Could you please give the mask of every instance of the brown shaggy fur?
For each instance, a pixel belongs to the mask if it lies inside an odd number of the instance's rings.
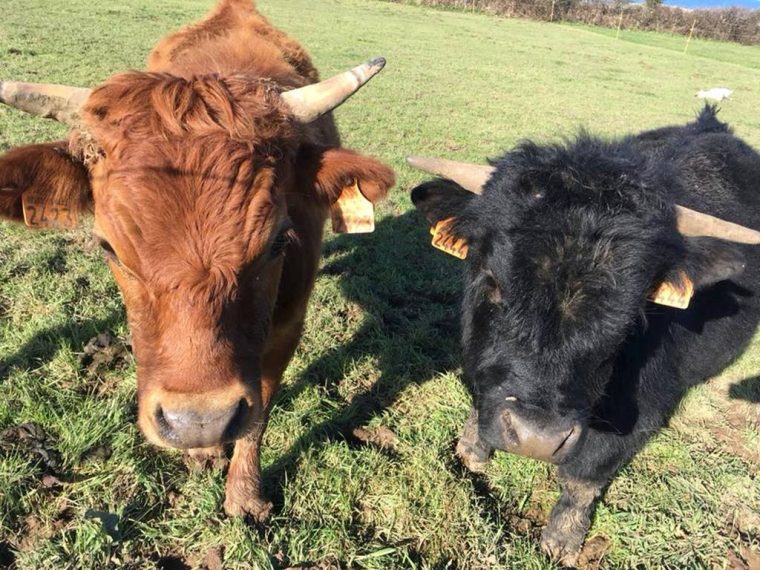
[[[245,410],[228,476],[225,510],[230,514],[265,518],[272,506],[260,495],[259,446],[273,398],[300,336],[307,303],[315,278],[324,224],[330,207],[355,180],[368,200],[381,200],[394,182],[393,171],[379,162],[342,148],[331,114],[307,125],[297,124],[278,95],[283,91],[317,81],[317,73],[304,49],[267,22],[248,0],[222,0],[206,19],[164,38],[149,55],[149,71],[118,74],[94,90],[82,112],[84,130],[72,132],[69,157],[58,145],[40,145],[15,150],[0,159],[0,216],[21,219],[20,195],[33,190],[84,209],[94,205],[96,234],[104,240],[107,259],[125,300],[138,364],[139,423],[147,438],[158,445],[183,445],[167,439],[160,419],[163,409],[210,416],[242,404]],[[283,255],[279,254],[284,231],[289,239]],[[209,442],[200,435],[204,447],[223,443],[222,439]]]

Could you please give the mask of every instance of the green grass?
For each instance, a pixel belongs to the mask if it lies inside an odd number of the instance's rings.
[[[426,229],[411,208],[407,191],[424,177],[404,166],[403,156],[413,152],[480,162],[527,137],[545,141],[572,135],[580,124],[607,137],[691,119],[698,110],[697,89],[719,85],[736,89],[720,114],[749,142],[760,149],[760,49],[697,41],[685,57],[673,37],[625,32],[619,42],[605,30],[504,19],[359,0],[259,0],[261,9],[308,48],[324,76],[380,54],[388,58],[387,70],[336,113],[346,145],[383,158],[397,169],[400,183],[380,212],[377,230],[372,236],[329,236],[301,347],[290,367],[266,436],[263,456],[265,487],[278,508],[267,527],[250,527],[222,516],[223,473],[188,471],[177,453],[156,450],[145,443],[135,427],[134,364],[130,359],[92,374],[80,365],[78,355],[89,338],[107,329],[125,338],[127,330],[116,286],[84,231],[35,234],[7,224],[0,225],[0,429],[36,421],[47,433],[40,445],[0,446],[0,567],[13,556],[19,568],[169,567],[171,563],[197,564],[221,547],[226,568],[282,568],[299,564],[364,568],[552,568],[537,550],[536,534],[557,494],[553,468],[517,457],[498,455],[482,480],[467,476],[452,458],[452,444],[467,414],[468,398],[458,379],[457,330],[461,264],[429,247]],[[691,393],[670,425],[615,480],[598,512],[590,536],[611,543],[602,568],[724,568],[736,554],[760,546],[759,410],[760,343],[755,342],[745,357],[716,381]],[[4,0],[0,22],[0,77],[92,85],[123,69],[142,67],[147,53],[161,35],[206,13],[211,0],[124,0],[98,3],[82,0]],[[0,108],[0,149],[63,136],[61,126]],[[397,433],[399,445],[389,452],[346,436],[353,427],[383,425]],[[42,462],[54,460],[60,483],[43,479]]]

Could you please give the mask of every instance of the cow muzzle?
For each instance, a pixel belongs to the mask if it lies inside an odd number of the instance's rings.
[[[575,450],[585,434],[585,426],[579,422],[561,422],[556,424],[548,423],[541,425],[513,411],[506,411],[497,419],[502,435],[502,440],[506,451],[555,464],[563,462]]]
[[[160,437],[166,442],[175,447],[186,448],[210,447],[228,441],[235,439],[245,422],[247,404],[241,399],[237,404],[220,409],[198,411],[194,410],[177,410],[158,408],[155,413],[155,419]]]
[[[221,394],[187,394],[166,392],[152,395],[140,404],[140,426],[147,439],[156,445],[184,449],[211,447],[235,440],[246,434],[255,418],[258,407],[248,395],[234,392]]]

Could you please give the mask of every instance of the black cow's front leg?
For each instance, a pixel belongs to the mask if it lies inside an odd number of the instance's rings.
[[[560,469],[561,496],[552,510],[549,521],[542,533],[541,542],[541,547],[549,556],[565,565],[573,566],[576,562],[585,538],[591,524],[591,517],[597,500],[601,494],[605,484],[575,479],[563,476]]]
[[[561,488],[561,494],[551,513],[549,521],[542,534],[541,545],[542,549],[553,558],[569,566],[575,564],[591,524],[591,520],[597,500],[601,497],[604,488],[612,479],[621,467],[629,462],[650,437],[654,430],[641,428],[632,430],[628,437],[591,430],[579,454],[571,462],[558,466],[558,477]],[[640,426],[662,425],[660,420],[651,416],[641,422]]]
[[[483,472],[486,464],[492,453],[493,449],[480,439],[478,425],[478,411],[473,407],[470,412],[469,418],[465,424],[462,435],[458,441],[456,448],[456,453],[460,458],[467,469],[473,472],[478,473]]]

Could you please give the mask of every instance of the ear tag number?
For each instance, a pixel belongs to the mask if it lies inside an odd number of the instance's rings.
[[[654,291],[650,294],[649,299],[654,303],[666,306],[681,309],[687,309],[694,292],[694,285],[690,278],[681,270],[678,282],[667,281],[660,283]]]
[[[451,227],[455,221],[455,217],[451,217],[438,221],[430,230],[432,237],[432,246],[459,259],[465,259],[468,252],[468,246],[465,240],[454,235],[450,231]]]
[[[371,233],[375,230],[374,215],[374,205],[361,193],[357,180],[351,185],[343,189],[338,199],[331,207],[330,211],[333,231],[337,233]]]
[[[30,228],[69,229],[73,229],[77,227],[77,216],[76,212],[67,206],[62,204],[56,204],[43,201],[36,201],[33,195],[26,192],[22,194],[22,207],[25,224]]]

